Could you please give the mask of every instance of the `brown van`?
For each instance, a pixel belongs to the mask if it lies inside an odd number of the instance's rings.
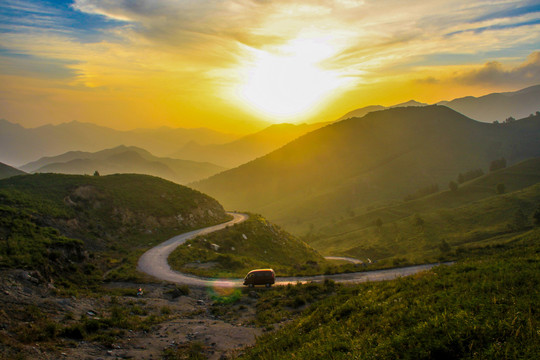
[[[268,287],[275,283],[275,274],[273,269],[256,269],[258,270],[253,270],[248,273],[245,278],[243,284],[252,287],[256,285],[264,285]]]

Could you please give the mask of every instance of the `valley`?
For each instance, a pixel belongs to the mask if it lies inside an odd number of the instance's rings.
[[[111,147],[39,157],[18,168],[0,163],[0,359],[79,359],[127,358],[148,359],[193,359],[374,358],[532,358],[538,349],[538,315],[534,309],[539,300],[540,158],[540,114],[496,123],[476,121],[449,107],[409,102],[386,108],[372,107],[359,109],[334,122],[296,125],[275,125],[251,135],[230,140],[227,136],[200,131],[209,142],[202,145],[192,138],[176,152],[157,156],[140,147],[115,144]],[[274,287],[245,288],[241,279],[254,268],[273,268],[277,276]],[[523,91],[506,98],[535,92],[535,87]]]

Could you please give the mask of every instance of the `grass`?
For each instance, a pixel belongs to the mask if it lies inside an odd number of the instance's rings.
[[[517,227],[525,229],[532,224],[531,216],[540,203],[540,159],[533,159],[503,170],[488,174],[463,184],[454,192],[448,190],[416,200],[404,202],[362,212],[357,211],[353,216],[321,229],[311,231],[302,239],[324,254],[342,254],[364,259],[368,258],[380,260],[387,259],[391,262],[398,258],[405,258],[407,262],[412,263],[438,261],[441,255],[440,246],[444,240],[453,248],[470,245],[513,233],[516,227],[515,216],[518,211],[523,211],[527,220]],[[496,188],[499,183],[506,183],[507,194],[496,194]]]
[[[415,276],[386,282],[337,287],[334,294],[315,302],[276,332],[269,333],[258,338],[257,344],[246,352],[240,359],[397,359],[459,359],[463,358],[498,359],[536,358],[540,350],[540,316],[536,307],[540,302],[540,228],[515,236],[500,244],[474,248],[461,252],[461,261],[451,266],[441,266]],[[281,295],[269,294],[260,304],[269,303],[270,314],[281,314],[283,307],[278,299],[272,304],[270,299],[285,295],[285,289]],[[306,286],[297,288],[298,296],[307,296]],[[270,320],[276,321],[279,315]]]
[[[274,268],[278,276],[298,274],[314,274],[324,272],[326,262],[322,256],[304,243],[275,225],[270,223],[260,215],[250,214],[249,219],[244,222],[213,233],[204,235],[188,241],[176,249],[169,257],[169,263],[173,269],[206,277],[243,277],[246,273],[255,268]]]
[[[106,280],[119,281],[145,281],[145,276],[136,271],[137,260],[146,249],[179,233],[223,222],[229,218],[219,203],[206,195],[168,181],[150,176],[129,174],[104,176],[90,176],[47,174],[36,174],[11,177],[0,181],[0,267],[32,269],[39,270],[46,278],[57,280],[56,284],[71,292],[99,282],[104,275]]]

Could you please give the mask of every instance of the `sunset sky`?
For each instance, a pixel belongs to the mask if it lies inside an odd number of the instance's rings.
[[[540,83],[540,5],[538,1],[346,0],[321,1],[257,0],[216,1],[199,0],[1,0],[0,5],[0,117],[27,127],[78,120],[121,129],[164,126],[181,127],[207,127],[231,133],[244,133],[260,129],[263,123],[330,121],[355,108],[374,104],[391,105],[412,99],[429,103],[468,95],[479,96],[492,92],[511,91]]]

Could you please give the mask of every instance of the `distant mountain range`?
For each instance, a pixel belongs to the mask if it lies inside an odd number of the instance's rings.
[[[7,178],[13,176],[25,174],[25,172],[0,162],[0,179]]]
[[[159,156],[167,156],[177,149],[192,141],[202,144],[218,144],[225,143],[238,139],[238,135],[226,134],[205,128],[191,129],[162,127],[155,129],[139,129],[127,131],[121,131],[88,123],[83,123],[75,121],[58,125],[47,125],[35,128],[25,128],[17,124],[12,123],[6,120],[0,119],[0,161],[18,166],[45,156],[53,156],[75,150],[93,152],[122,145],[141,147]]]
[[[445,106],[432,105],[421,107],[400,107],[370,113],[361,118],[353,118],[334,123],[305,135],[266,156],[192,185],[198,189],[215,197],[229,209],[247,209],[264,214],[270,219],[297,233],[306,231],[311,224],[320,224],[334,221],[349,209],[374,206],[378,203],[398,199],[423,187],[436,183],[444,187],[460,173],[479,168],[487,172],[491,161],[505,157],[509,164],[528,158],[540,156],[540,115],[506,124],[494,124],[475,121]]]
[[[238,166],[277,149],[300,136],[329,124],[330,123],[300,124],[297,125],[284,123],[285,124],[275,124],[261,131],[241,138],[232,142],[224,144],[201,145],[193,141],[184,146],[182,149],[172,154],[175,157],[197,161],[210,162],[218,164],[230,168]]]
[[[21,169],[28,172],[47,173],[82,174],[93,174],[96,170],[102,175],[117,173],[135,173],[153,175],[182,184],[206,178],[226,169],[213,164],[185,160],[157,157],[142,148],[121,146],[93,153],[77,151],[68,152],[54,157],[44,157],[21,167]]]
[[[449,101],[442,101],[435,104],[439,105],[444,105],[455,110],[472,119],[484,122],[503,121],[508,117],[523,118],[540,110],[540,85],[536,85],[514,92],[494,93],[479,97],[470,96],[456,99]],[[338,121],[354,117],[361,117],[370,112],[382,110],[396,107],[419,106],[427,106],[427,104],[411,100],[407,102],[388,107],[378,105],[374,105],[356,109],[339,118]]]

